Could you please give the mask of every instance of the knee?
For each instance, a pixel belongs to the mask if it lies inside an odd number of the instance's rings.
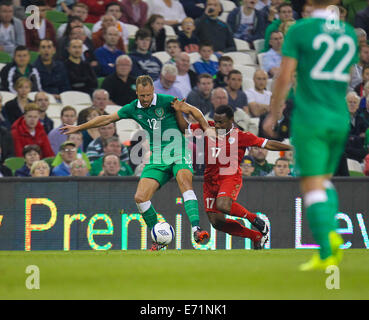
[[[209,216],[209,220],[214,229],[221,231],[222,228],[224,224],[224,221],[214,214],[214,215]]]
[[[230,198],[222,197],[221,198],[217,198],[216,202],[216,206],[217,210],[221,211],[225,213],[229,213],[231,211],[232,201]]]

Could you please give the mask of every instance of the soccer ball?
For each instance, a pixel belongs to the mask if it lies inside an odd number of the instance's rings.
[[[172,226],[166,222],[160,222],[156,224],[155,224],[151,231],[151,236],[153,241],[161,245],[168,245],[171,243],[175,236],[175,234],[174,230]]]

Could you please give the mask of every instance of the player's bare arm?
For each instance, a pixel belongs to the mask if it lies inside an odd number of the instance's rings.
[[[285,151],[292,150],[292,146],[290,145],[285,144],[275,140],[268,140],[264,148],[271,151]]]
[[[114,114],[106,115],[102,115],[95,118],[87,122],[80,125],[75,126],[73,125],[68,125],[64,126],[59,129],[63,134],[68,135],[77,132],[93,128],[96,128],[104,126],[117,121],[119,120],[119,117],[117,113],[112,113]]]
[[[275,125],[280,118],[282,114],[281,110],[285,99],[291,86],[291,83],[293,83],[293,78],[296,68],[297,64],[297,60],[293,58],[283,56],[280,69],[281,71],[275,82],[273,92],[271,99],[270,107],[270,111],[263,124],[263,128],[266,133],[272,137],[275,137],[276,134],[273,130]]]

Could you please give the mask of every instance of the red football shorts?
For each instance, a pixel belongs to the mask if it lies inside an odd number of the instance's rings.
[[[236,201],[242,186],[242,175],[236,175],[234,176],[227,176],[218,180],[217,183],[204,182],[203,187],[203,195],[205,211],[207,212],[222,213],[216,209],[216,199],[222,197],[230,197],[234,201]]]

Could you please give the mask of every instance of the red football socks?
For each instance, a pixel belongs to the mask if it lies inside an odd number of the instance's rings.
[[[256,217],[256,214],[252,213],[245,208],[241,205],[234,201],[232,204],[230,213],[228,213],[232,216],[235,216],[243,218],[245,218],[251,222],[253,222]]]
[[[222,231],[229,234],[233,236],[238,236],[244,238],[248,238],[252,240],[253,241],[257,241],[263,236],[260,232],[249,229],[245,227],[235,220],[227,219],[221,230]]]

